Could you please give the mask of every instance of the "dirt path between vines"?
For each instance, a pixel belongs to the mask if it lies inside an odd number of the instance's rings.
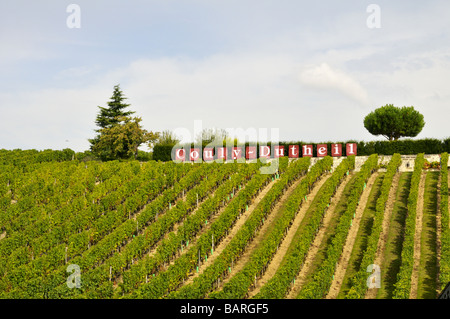
[[[318,182],[316,182],[311,191],[307,196],[307,200],[301,206],[295,218],[286,235],[282,241],[278,249],[263,275],[257,282],[256,286],[249,294],[248,298],[252,297],[258,293],[263,285],[267,283],[273,276],[276,272],[288,249],[306,213],[314,199],[316,195],[322,186],[331,175],[332,174],[327,174],[321,176]]]
[[[420,261],[421,247],[421,239],[423,216],[424,195],[425,187],[425,181],[427,173],[426,171],[421,173],[421,178],[419,184],[418,197],[417,201],[416,216],[416,221],[414,247],[414,262],[412,274],[411,278],[411,282],[410,299],[417,299],[417,294],[418,282]]]
[[[295,283],[290,290],[286,298],[288,299],[292,299],[296,298],[301,287],[304,283],[306,276],[310,271],[310,268],[318,252],[328,227],[340,198],[347,184],[351,179],[352,175],[348,175],[350,176],[345,176],[344,180],[340,184],[336,192],[332,197],[331,203],[326,212],[323,219],[322,224],[317,235],[316,235],[312,244],[306,255],[305,261],[303,266],[301,270],[295,279]],[[309,207],[309,204],[303,213],[304,214]]]
[[[230,274],[223,281],[217,290],[219,290],[235,275],[242,270],[249,260],[253,253],[257,248],[260,244],[264,238],[267,232],[268,226],[269,228],[278,214],[284,203],[287,199],[293,192],[300,183],[304,176],[300,178],[287,188],[287,189],[282,195],[273,209],[269,214],[265,220],[262,226],[258,231],[258,234],[251,241],[246,247],[243,254],[233,266]]]
[[[388,237],[390,221],[394,206],[401,174],[398,171],[393,177],[393,178],[389,193],[385,208],[383,219],[382,228],[379,239],[376,254],[373,264],[381,266],[383,263],[384,255],[384,251]],[[379,288],[369,288],[366,293],[365,299],[375,299]]]
[[[183,284],[183,286],[192,283],[193,280],[201,274],[202,274],[205,269],[210,266],[221,253],[225,248],[240,229],[245,222],[257,206],[262,199],[269,191],[272,187],[278,180],[274,180],[267,184],[252,201],[247,211],[244,212],[237,220],[228,233],[228,234],[215,248],[213,254],[209,256],[207,260],[200,265],[198,273],[195,273],[186,280]]]
[[[347,236],[343,251],[336,267],[334,277],[328,293],[325,299],[336,299],[340,290],[350,258],[354,243],[355,242],[359,227],[362,216],[367,204],[371,190],[377,177],[380,173],[376,172],[369,177],[366,187],[363,191],[360,198],[359,204],[356,209],[355,216],[352,222],[352,225]]]

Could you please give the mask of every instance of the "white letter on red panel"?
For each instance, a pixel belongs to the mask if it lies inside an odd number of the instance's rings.
[[[322,157],[327,156],[327,145],[325,144],[318,144],[317,147],[317,157]]]
[[[263,158],[269,158],[270,156],[270,147],[268,146],[260,146],[260,157]]]
[[[212,161],[214,159],[213,152],[213,148],[205,148],[203,152],[203,160],[206,161]]]
[[[183,149],[177,149],[176,152],[176,160],[186,161],[185,160],[185,150]]]
[[[299,146],[297,145],[290,145],[289,148],[289,158],[298,158],[299,156]]]
[[[284,146],[282,145],[275,145],[274,148],[274,154],[275,152],[274,156],[275,158],[284,157]]]
[[[233,160],[240,159],[242,156],[242,151],[241,147],[233,147],[232,152],[232,158]]]
[[[256,159],[257,157],[257,151],[256,146],[247,146],[246,149],[246,158],[249,159]]]
[[[346,145],[346,155],[348,156],[352,155],[356,155],[357,153],[357,147],[356,143],[349,143],[347,144]]]
[[[197,148],[193,149],[191,149],[190,152],[190,161],[198,161],[200,157],[199,149]]]
[[[302,156],[305,157],[312,157],[313,150],[313,146],[311,145],[303,145],[302,148]]]
[[[342,155],[342,145],[340,144],[332,144],[332,149],[331,147],[332,152],[332,156],[337,157],[343,156]]]

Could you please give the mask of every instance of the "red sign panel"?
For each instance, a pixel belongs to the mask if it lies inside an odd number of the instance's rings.
[[[218,147],[217,150],[217,159],[221,159],[226,160],[227,158],[227,151],[226,147]]]
[[[260,146],[260,158],[270,158],[270,147],[268,146]]]
[[[352,155],[356,155],[357,153],[357,144],[355,143],[349,143],[347,144],[346,145],[346,155],[348,156]]]
[[[331,149],[332,156],[337,157],[343,156],[342,155],[342,145],[340,144],[332,144]]]
[[[175,156],[176,156],[176,160],[186,161],[185,160],[185,156],[186,156],[185,152],[186,153],[184,149],[176,149]]]
[[[317,157],[323,157],[327,156],[327,145],[325,144],[318,144],[317,147]]]
[[[282,145],[275,145],[274,148],[274,158],[284,157],[284,146]]]
[[[214,160],[214,149],[212,148],[205,148],[203,151],[203,159],[206,161],[210,161]]]
[[[189,158],[190,156],[190,161],[198,161],[200,158],[200,152],[198,148],[194,148],[196,149],[191,149],[190,151]]]
[[[246,149],[246,159],[256,159],[257,157],[257,150],[256,146],[247,146]]]
[[[297,145],[289,145],[289,154],[288,152],[289,158],[297,158],[299,157],[300,149],[299,151],[299,146]]]
[[[242,148],[240,147],[233,147],[232,152],[232,159],[234,160],[242,158]]]
[[[302,156],[305,157],[312,157],[313,155],[313,145],[302,145]]]

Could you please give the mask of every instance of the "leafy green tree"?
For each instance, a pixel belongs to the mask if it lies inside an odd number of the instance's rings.
[[[180,142],[180,141],[179,137],[175,135],[172,131],[168,130],[165,130],[161,132],[158,139],[157,138],[156,144],[161,145],[174,145]]]
[[[415,137],[420,133],[425,124],[424,118],[422,114],[415,110],[413,106],[396,107],[392,104],[388,104],[381,107],[368,114],[364,119],[364,126],[372,135],[382,135],[390,141],[397,140],[402,137]]]
[[[133,118],[122,116],[116,118],[116,125],[106,127],[99,130],[100,135],[96,144],[94,145],[92,150],[94,154],[103,160],[126,159],[137,159],[139,146],[145,143],[153,143],[158,137],[158,133],[149,132],[141,127],[140,123],[142,119],[138,117]]]

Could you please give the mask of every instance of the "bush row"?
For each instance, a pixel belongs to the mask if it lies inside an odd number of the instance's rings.
[[[443,152],[450,152],[450,138],[442,139],[444,140],[429,138],[416,140],[410,139],[404,139],[396,141],[389,141],[385,140],[379,141],[367,141],[369,142],[352,140],[344,141],[329,141],[318,143],[299,141],[280,141],[277,145],[283,145],[287,155],[287,148],[291,145],[313,144],[313,154],[316,154],[318,144],[326,144],[329,156],[331,153],[331,147],[333,143],[342,144],[342,148],[343,156],[346,156],[345,144],[350,143],[357,143],[357,156],[368,156],[373,154],[388,155],[392,155],[396,153],[403,155],[414,155],[419,153],[430,154],[439,154]],[[153,160],[160,161],[171,161],[171,156],[174,145],[155,145],[153,152]],[[246,142],[244,146],[254,145],[257,146],[258,158],[259,156],[259,145],[271,145],[271,142],[262,144]],[[187,146],[194,147],[194,144],[184,144]],[[208,144],[203,144],[201,148],[205,148]],[[236,146],[241,146],[243,145],[233,145]]]

